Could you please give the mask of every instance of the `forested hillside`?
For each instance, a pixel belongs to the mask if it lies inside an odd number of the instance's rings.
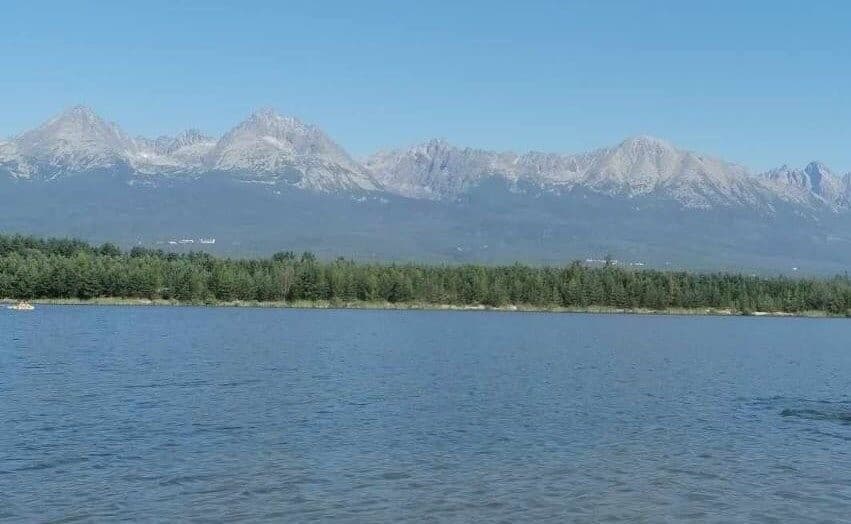
[[[497,266],[356,263],[348,260],[321,261],[310,253],[281,252],[268,259],[224,259],[202,253],[180,254],[137,248],[125,253],[112,244],[94,246],[78,240],[48,239],[20,236],[0,236],[0,297],[33,299],[48,298],[88,299],[106,297],[161,299],[192,303],[210,303],[236,301],[285,302],[322,301],[342,305],[360,302],[503,306],[512,305],[540,308],[566,308],[605,307],[662,310],[707,308],[726,309],[744,313],[756,311],[799,313],[807,310],[846,315],[851,309],[851,282],[847,275],[826,279],[769,278],[722,273],[698,274],[606,267],[587,267],[577,262],[561,267],[540,267],[517,264]]]

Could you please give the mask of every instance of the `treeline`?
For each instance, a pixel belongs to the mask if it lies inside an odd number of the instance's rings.
[[[756,311],[785,312],[821,311],[833,314],[851,313],[851,282],[847,275],[826,279],[770,278],[721,273],[709,274],[585,266],[577,262],[561,267],[536,267],[518,264],[503,266],[357,263],[349,260],[321,261],[309,253],[281,252],[268,259],[220,259],[204,253],[179,254],[140,248],[125,252],[111,244],[96,246],[77,240],[43,239],[14,235],[0,235],[0,297],[20,299],[57,298],[84,299],[107,297],[162,299],[196,303],[238,301],[328,301],[332,303],[374,302],[501,306],[512,305],[546,308],[578,308],[587,307],[640,308],[657,310],[703,308],[730,309],[744,313]]]

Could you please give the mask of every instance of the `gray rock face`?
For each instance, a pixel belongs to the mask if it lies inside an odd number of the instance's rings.
[[[849,203],[849,174],[842,177],[836,175],[821,162],[812,162],[802,169],[792,169],[785,165],[764,174],[765,178],[777,194],[788,201],[803,205],[811,205],[815,203],[820,203],[836,210],[848,209]]]
[[[128,163],[129,159],[137,151],[135,142],[127,136],[115,125],[104,121],[87,108],[78,105],[65,111],[36,128],[20,135],[4,148],[0,148],[5,154],[0,153],[0,163],[14,166],[13,175],[25,178],[53,178],[68,174],[94,170],[114,168]]]
[[[376,190],[378,186],[370,174],[318,128],[306,124],[292,117],[284,117],[270,110],[264,110],[255,113],[221,138],[205,158],[205,167],[215,171],[236,173],[261,182],[273,182],[286,178],[300,188],[321,191]]]
[[[550,191],[567,191],[580,188],[615,197],[632,198],[643,196],[658,196],[676,201],[688,208],[705,208],[742,206],[769,211],[775,201],[810,207],[826,204],[837,209],[847,207],[848,181],[834,175],[824,165],[813,163],[803,170],[778,169],[762,175],[754,175],[744,167],[697,153],[678,149],[666,141],[639,135],[612,147],[574,155],[532,152],[521,155],[455,147],[443,141],[435,140],[408,149],[379,153],[370,158],[366,164],[387,191],[413,198],[456,199],[487,178],[499,178],[511,183],[524,182]]]
[[[85,107],[73,107],[35,129],[0,144],[0,169],[19,179],[50,179],[69,175],[120,168],[154,182],[157,176],[190,175],[198,176],[211,172],[228,173],[248,181],[268,183],[288,183],[304,189],[320,191],[377,191],[378,186],[370,174],[320,130],[291,117],[283,117],[270,110],[258,111],[218,140],[195,130],[188,130],[175,137],[161,137],[156,139],[132,138],[114,124],[105,121]]]

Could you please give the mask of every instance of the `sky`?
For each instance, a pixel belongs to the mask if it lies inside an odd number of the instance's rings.
[[[646,134],[664,138],[683,148],[709,153],[760,170],[786,163],[797,167],[817,158],[841,173],[851,169],[851,2],[839,1],[557,1],[341,1],[301,2],[269,1],[24,2],[0,0],[0,137],[18,134],[71,105],[85,104],[134,135],[169,135],[193,126],[213,134],[222,134],[257,108],[270,107],[318,125],[355,156],[441,137],[459,145],[501,150],[575,152],[616,144],[627,136]]]

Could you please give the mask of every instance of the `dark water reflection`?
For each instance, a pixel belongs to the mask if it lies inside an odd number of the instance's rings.
[[[0,315],[0,518],[9,522],[60,519],[307,521],[485,520],[616,521],[844,521],[851,512],[851,322],[835,320],[658,317],[436,312],[326,311],[212,309],[43,307],[29,314],[7,312]]]

